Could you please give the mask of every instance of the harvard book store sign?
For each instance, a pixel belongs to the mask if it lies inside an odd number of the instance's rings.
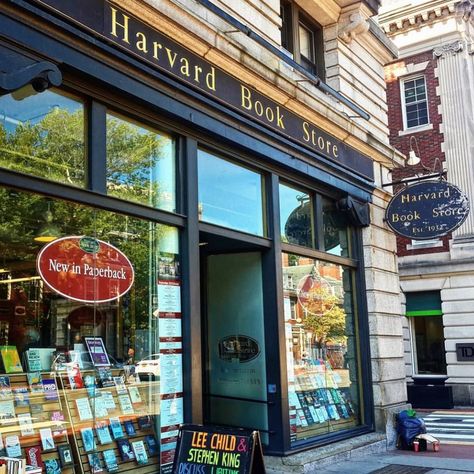
[[[466,195],[457,187],[444,181],[426,181],[406,187],[395,195],[389,203],[385,215],[385,219],[390,228],[396,233],[401,236],[416,240],[425,240],[440,237],[448,234],[460,226],[467,218],[470,210],[469,201]]]

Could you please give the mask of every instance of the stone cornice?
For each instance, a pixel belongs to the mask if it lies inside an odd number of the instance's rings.
[[[443,45],[434,49],[433,52],[434,56],[438,58],[457,53],[463,50],[464,46],[463,42],[458,40],[458,41]]]
[[[424,2],[413,6],[397,8],[381,12],[379,16],[379,24],[389,36],[393,36],[414,29],[430,24],[455,13],[457,3],[462,3],[455,0],[427,0]]]

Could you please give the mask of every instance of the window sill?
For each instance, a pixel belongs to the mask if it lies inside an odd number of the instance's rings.
[[[401,136],[409,135],[415,133],[431,130],[433,129],[433,124],[428,124],[417,127],[415,127],[399,131],[398,135]]]
[[[415,250],[429,248],[443,247],[443,243],[441,240],[437,239],[438,240],[415,241],[413,241],[413,239],[411,244],[407,244],[406,249],[409,250]]]

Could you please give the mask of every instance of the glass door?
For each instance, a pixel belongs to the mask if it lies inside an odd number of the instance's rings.
[[[204,341],[205,375],[205,423],[251,428],[261,430],[264,443],[268,429],[268,420],[266,396],[266,370],[265,355],[263,287],[262,282],[262,258],[260,252],[245,252],[208,255],[205,261],[207,287],[203,296],[205,301]]]

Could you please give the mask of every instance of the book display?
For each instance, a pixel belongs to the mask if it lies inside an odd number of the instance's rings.
[[[291,425],[293,436],[302,437],[313,436],[327,431],[329,426],[345,424],[349,427],[356,424],[351,398],[348,389],[344,387],[340,375],[334,371],[329,363],[317,358],[312,363],[301,366],[295,369],[294,383],[290,386],[289,395],[290,401]]]
[[[16,374],[0,375],[0,428],[1,452],[12,458],[24,459],[27,464],[48,474],[93,474],[103,472],[119,472],[139,469],[148,472],[159,470],[159,446],[154,427],[155,421],[153,414],[159,404],[159,382],[141,382],[134,378],[126,379],[119,375],[119,369],[101,368],[101,371],[86,370],[81,371],[76,367],[57,374],[35,372]],[[37,367],[34,362],[28,365]]]

